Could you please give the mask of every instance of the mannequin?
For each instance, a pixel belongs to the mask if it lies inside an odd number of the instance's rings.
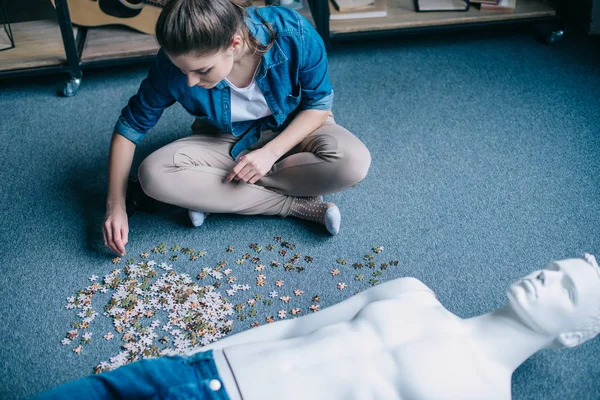
[[[600,269],[593,255],[586,254],[580,258],[558,261],[530,274],[511,285],[507,292],[508,304],[487,314],[463,320],[445,309],[426,285],[414,278],[400,278],[369,289],[322,311],[296,319],[277,322],[231,336],[186,356],[192,358],[214,353],[219,375],[206,380],[208,396],[196,398],[260,400],[281,399],[349,400],[354,399],[509,399],[511,395],[511,376],[515,369],[538,350],[551,347],[574,347],[596,336],[600,329]],[[116,373],[135,364],[161,360],[155,359],[131,364],[101,375]],[[210,390],[222,397],[210,397]]]

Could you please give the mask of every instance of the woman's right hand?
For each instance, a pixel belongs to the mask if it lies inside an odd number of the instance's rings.
[[[125,207],[123,206],[119,206],[111,207],[109,204],[105,216],[105,220],[102,227],[104,240],[105,245],[110,249],[121,256],[125,256],[125,247],[128,242],[128,219]]]

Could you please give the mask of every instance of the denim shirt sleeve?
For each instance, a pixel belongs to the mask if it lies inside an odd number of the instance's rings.
[[[114,131],[136,144],[140,143],[148,131],[157,124],[164,110],[175,102],[175,98],[171,93],[168,82],[170,65],[166,55],[161,49],[158,54],[155,62],[151,67],[147,77],[142,82],[137,94],[132,97],[123,109],[119,118],[115,126]]]
[[[300,66],[299,77],[301,88],[301,98],[300,109],[331,110],[334,96],[328,73],[329,69],[325,47],[322,39],[313,27],[305,18],[301,18],[303,26],[302,47],[302,61]]]

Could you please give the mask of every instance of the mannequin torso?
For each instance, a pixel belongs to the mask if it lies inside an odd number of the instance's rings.
[[[399,292],[392,298],[368,302],[351,319],[316,328],[312,333],[287,339],[227,347],[225,351],[245,399],[329,399],[445,399],[450,392],[462,399],[499,399],[510,398],[510,372],[491,362],[477,345],[460,318],[447,311],[423,283],[409,291]]]

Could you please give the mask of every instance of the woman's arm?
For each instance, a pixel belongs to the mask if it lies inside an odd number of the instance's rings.
[[[161,49],[158,54],[155,63],[151,66],[147,78],[143,80],[137,94],[131,97],[128,103],[123,110],[115,126],[110,149],[108,171],[108,193],[105,220],[102,228],[105,245],[122,256],[125,254],[125,246],[128,241],[128,223],[125,203],[128,178],[136,145],[143,140],[147,131],[156,125],[164,110],[176,101],[169,89],[169,72],[171,68],[167,57]]]
[[[325,111],[321,110],[303,110],[297,114],[285,130],[262,147],[275,154],[278,159],[285,154],[309,135],[317,129],[322,126],[325,121],[330,114],[329,110]]]
[[[115,252],[123,256],[125,253],[125,246],[128,241],[128,224],[125,201],[126,195],[128,178],[131,167],[136,145],[132,142],[120,134],[114,133],[112,139],[109,155],[108,168],[108,190],[105,220],[103,226],[103,232],[105,245]]]
[[[247,154],[240,158],[232,170],[226,177],[225,181],[230,182],[235,179],[253,184],[265,175],[271,168],[275,162],[310,134],[323,125],[331,111],[315,110],[303,110],[297,114],[288,126],[277,136],[262,147]]]

